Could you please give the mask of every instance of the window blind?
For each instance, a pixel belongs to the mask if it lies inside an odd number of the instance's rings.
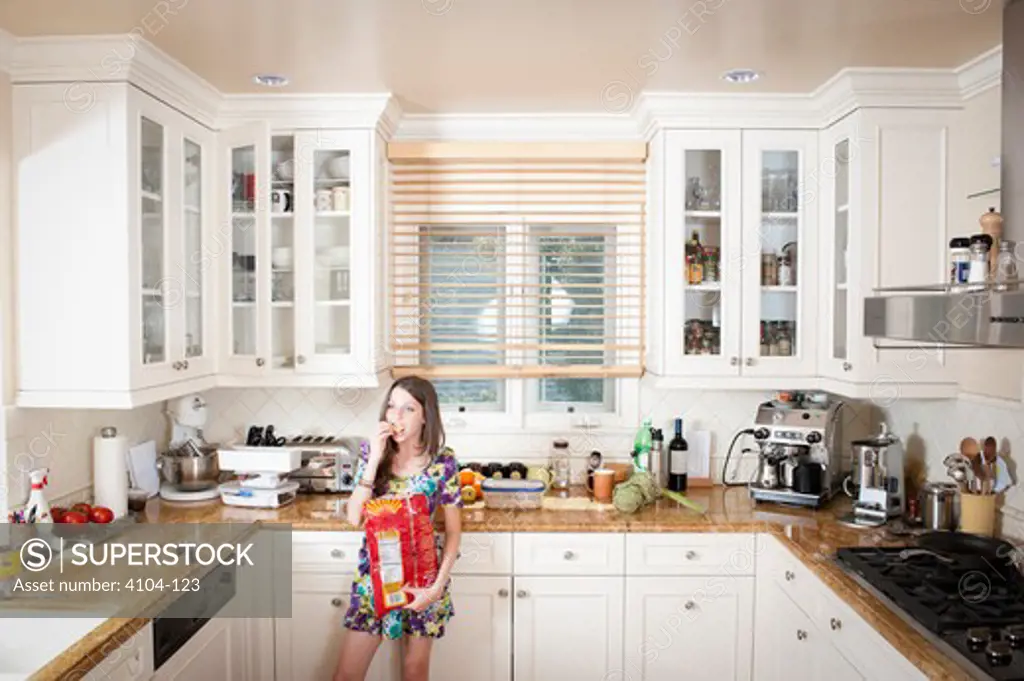
[[[620,377],[642,375],[644,350],[644,245],[646,144],[478,144],[405,142],[388,145],[391,166],[389,252],[391,349],[395,376],[417,374],[441,378],[574,377]]]

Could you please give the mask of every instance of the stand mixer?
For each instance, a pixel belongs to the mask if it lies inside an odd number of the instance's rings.
[[[201,396],[193,394],[180,398],[169,404],[166,414],[171,421],[171,437],[168,451],[160,457],[159,466],[163,480],[160,489],[160,497],[170,501],[204,501],[219,498],[217,486],[220,474],[216,449],[205,441],[203,432],[208,416],[206,403]]]

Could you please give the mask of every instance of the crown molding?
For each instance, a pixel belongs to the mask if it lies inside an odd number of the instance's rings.
[[[304,94],[282,93],[278,94],[231,94],[223,96],[217,122],[220,129],[255,121],[266,122],[271,128],[286,129],[311,128],[332,128],[336,129],[359,128],[375,128],[386,118],[385,127],[394,126],[394,118],[400,118],[400,112],[390,93],[346,94]]]
[[[718,129],[723,128],[818,128],[820,121],[810,97],[802,94],[700,93],[645,92],[640,94],[633,116],[637,119],[639,133],[646,139],[650,139],[658,130],[676,128]]]
[[[130,83],[208,127],[212,127],[222,96],[213,86],[143,38],[133,34],[116,34],[89,36],[48,36],[15,39],[10,71],[13,84],[80,82]]]
[[[404,113],[396,97],[390,97],[381,114],[377,127],[378,131],[386,141],[391,139],[395,136],[403,118]]]
[[[587,114],[538,113],[534,114],[405,114],[395,135],[395,140],[515,141],[636,140],[639,135],[636,119],[629,114]]]
[[[1001,44],[955,69],[962,99],[966,100],[976,96],[1002,83],[1003,60],[1003,50]]]
[[[849,68],[840,71],[815,91],[812,97],[818,109],[820,127],[826,127],[859,108],[883,107],[890,108],[962,108],[963,103],[956,75],[952,70],[940,69]]]

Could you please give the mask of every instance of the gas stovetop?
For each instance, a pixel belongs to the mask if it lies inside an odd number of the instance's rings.
[[[837,550],[837,561],[857,581],[884,600],[890,608],[960,663],[976,678],[1004,681],[1024,681],[1024,580],[1009,560],[995,561],[987,556],[926,551],[911,547],[880,548],[852,547]]]

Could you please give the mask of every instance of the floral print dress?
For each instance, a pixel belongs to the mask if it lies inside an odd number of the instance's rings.
[[[443,637],[446,623],[454,614],[450,593],[450,584],[446,585],[442,597],[421,612],[401,608],[387,612],[382,619],[377,617],[374,605],[368,548],[364,537],[354,581],[351,589],[350,604],[343,622],[345,628],[382,636],[387,639],[398,639],[405,635],[438,638]],[[406,477],[394,477],[390,482],[387,497],[421,493],[428,498],[431,515],[440,506],[463,507],[458,482],[458,463],[451,448],[444,448],[422,472]],[[360,480],[369,455],[368,444],[364,442],[355,479]],[[435,540],[440,561],[443,545],[440,534],[435,534]]]

